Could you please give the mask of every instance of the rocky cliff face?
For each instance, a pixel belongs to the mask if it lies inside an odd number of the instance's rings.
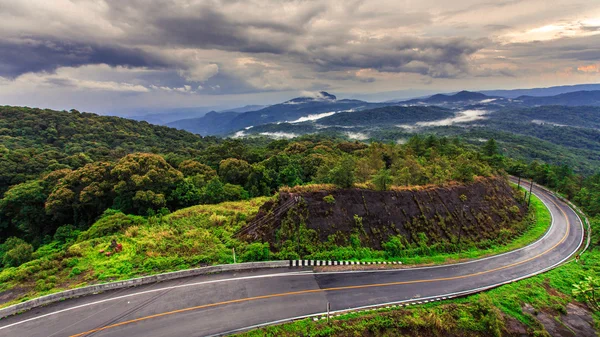
[[[271,242],[273,248],[286,239],[292,240],[297,233],[299,224],[315,232],[315,239],[322,242],[330,240],[344,244],[352,234],[358,235],[363,245],[378,249],[392,236],[401,235],[410,243],[423,242],[424,238],[428,244],[445,241],[456,242],[458,237],[475,242],[496,238],[501,235],[510,237],[522,229],[518,225],[523,219],[525,212],[524,206],[518,201],[513,189],[504,178],[500,177],[478,179],[470,184],[441,187],[421,187],[389,191],[378,191],[359,189],[345,189],[299,193],[281,193],[278,201],[263,205],[257,216],[243,236],[247,239]]]

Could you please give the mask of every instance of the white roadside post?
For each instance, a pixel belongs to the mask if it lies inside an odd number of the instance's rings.
[[[236,261],[235,248],[232,248],[233,258],[233,262],[235,265]]]

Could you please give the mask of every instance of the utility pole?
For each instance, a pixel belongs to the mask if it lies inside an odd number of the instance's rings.
[[[458,256],[460,260],[461,248],[461,240],[462,228],[464,224],[465,218],[465,209],[468,209],[469,206],[467,205],[463,205],[462,211],[461,214],[461,221],[459,225],[458,245]]]
[[[329,323],[330,315],[330,302],[328,302],[327,305],[327,323]]]
[[[530,186],[529,197],[527,205],[527,210],[529,210],[531,201],[531,197],[533,186],[533,178],[531,178]]]
[[[519,170],[518,179],[518,190],[520,187],[521,177],[521,173]]]
[[[299,245],[300,241],[300,224],[298,221],[297,230],[297,246],[296,253],[298,254],[299,258],[301,258],[300,253]]]

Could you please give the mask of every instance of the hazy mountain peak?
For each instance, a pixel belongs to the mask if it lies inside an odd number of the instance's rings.
[[[459,98],[465,100],[475,100],[488,98],[488,96],[484,94],[476,92],[473,92],[464,90],[452,95],[452,97],[457,98]]]
[[[303,96],[292,99],[283,103],[284,104],[298,104],[310,102],[321,101],[329,101],[333,102],[337,100],[336,96],[324,91],[318,92],[307,92],[303,93]]]

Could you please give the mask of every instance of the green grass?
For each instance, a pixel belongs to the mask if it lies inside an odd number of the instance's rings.
[[[88,230],[81,233],[76,241],[65,244],[56,242],[40,247],[35,253],[34,259],[18,267],[6,268],[0,271],[0,292],[8,290],[18,293],[17,298],[0,305],[2,307],[40,296],[71,288],[196,267],[203,265],[233,263],[232,248],[236,248],[238,262],[243,262],[244,255],[251,245],[232,238],[234,232],[246,224],[246,220],[255,215],[261,205],[271,198],[263,197],[245,201],[227,202],[216,205],[200,205],[184,209],[162,217],[147,218],[114,212],[106,214]],[[107,257],[103,251],[108,251],[112,239],[123,246],[123,251]],[[114,230],[118,228],[113,234],[103,235],[106,231]]]
[[[500,336],[504,328],[504,321],[501,313],[492,303],[489,297],[480,297],[477,301],[467,304],[460,304],[428,305],[398,309],[382,309],[374,311],[354,313],[349,313],[326,320],[320,320],[315,322],[311,319],[306,319],[290,323],[268,327],[239,334],[246,337],[263,336],[408,336],[435,336],[447,334],[463,336]]]

